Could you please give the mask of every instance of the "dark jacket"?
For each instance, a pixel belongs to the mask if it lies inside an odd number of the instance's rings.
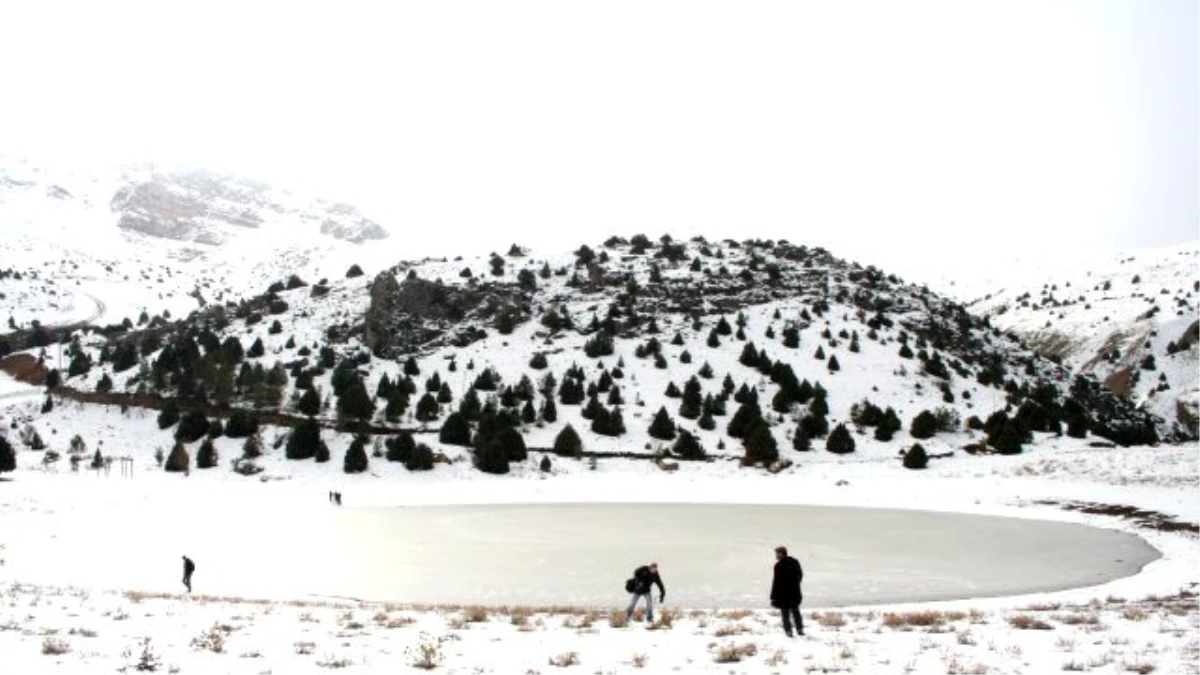
[[[800,605],[802,597],[801,588],[803,573],[800,563],[794,558],[790,556],[785,556],[774,565],[774,575],[770,598],[772,606],[778,608],[796,607]]]
[[[661,579],[658,573],[652,572],[648,566],[641,566],[636,569],[634,573],[635,586],[633,592],[642,595],[650,593],[652,585],[657,585],[660,592],[660,596],[665,596],[665,588]]]
[[[190,558],[185,557],[183,558],[184,568],[184,574],[189,575],[194,572],[195,566],[193,562]]]

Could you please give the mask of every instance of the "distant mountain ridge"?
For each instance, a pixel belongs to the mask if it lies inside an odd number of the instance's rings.
[[[87,211],[96,229],[112,223],[120,230],[166,240],[202,246],[218,246],[235,241],[243,231],[272,228],[305,229],[339,240],[357,243],[388,238],[388,231],[348,204],[316,199],[306,200],[258,181],[194,169],[171,170],[143,164],[110,169],[59,173],[10,158],[0,157],[0,217],[7,216],[3,207],[18,201],[35,214],[38,200],[54,200],[60,206],[73,204]]]

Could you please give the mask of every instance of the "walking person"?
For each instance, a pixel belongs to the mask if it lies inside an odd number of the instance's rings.
[[[793,637],[793,622],[797,633],[801,636],[805,635],[801,615],[799,609],[802,599],[801,584],[803,577],[803,570],[798,560],[789,556],[786,546],[779,546],[775,548],[776,560],[770,598],[772,606],[780,610],[785,634],[789,637]]]
[[[634,572],[634,576],[627,583],[626,589],[631,593],[631,600],[626,612],[626,620],[630,619],[640,598],[645,597],[646,603],[646,615],[649,622],[654,622],[654,603],[652,591],[652,586],[657,585],[659,592],[659,604],[665,600],[665,588],[660,576],[656,561],[646,565],[638,567]]]
[[[192,591],[191,578],[195,569],[195,565],[193,561],[185,555],[186,556],[182,556],[183,562],[183,577],[182,581],[189,593]]]

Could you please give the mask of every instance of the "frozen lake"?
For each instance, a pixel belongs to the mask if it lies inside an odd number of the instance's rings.
[[[196,560],[195,588],[198,593],[261,596],[332,596],[414,603],[581,605],[617,606],[626,600],[622,584],[637,564],[659,562],[670,605],[701,608],[766,607],[775,545],[785,544],[805,568],[805,608],[1012,595],[1094,585],[1135,573],[1160,554],[1135,535],[1069,523],[938,512],[819,506],[677,504],[540,504],[375,508],[308,508],[285,515],[266,505],[259,514],[248,508],[243,522],[180,514],[180,529],[160,532],[89,525],[87,517],[73,518],[49,533],[29,533],[9,554],[8,576],[20,580],[178,591],[181,553]]]

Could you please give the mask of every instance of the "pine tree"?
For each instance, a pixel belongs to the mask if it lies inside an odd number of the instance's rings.
[[[168,398],[163,402],[163,406],[157,418],[158,427],[165,430],[173,426],[179,421],[180,413],[177,399],[172,398]]]
[[[889,406],[883,413],[874,434],[875,439],[884,442],[890,441],[893,437],[895,432],[902,428],[902,424],[895,411]]]
[[[16,468],[16,457],[15,450],[6,437],[0,434],[0,473],[13,472]]]
[[[922,410],[912,421],[910,427],[910,434],[913,438],[923,440],[933,437],[937,432],[938,425],[936,417],[929,410]]]
[[[653,420],[650,426],[648,432],[651,437],[661,440],[669,441],[674,439],[676,435],[676,430],[675,425],[664,407],[660,407]]]
[[[436,420],[440,414],[438,405],[433,395],[426,392],[419,401],[415,411],[415,417],[418,421],[425,422]]]
[[[439,442],[450,445],[467,446],[471,446],[471,430],[468,422],[464,415],[459,412],[452,412],[445,420],[439,433]]]
[[[296,426],[289,435],[285,449],[286,459],[295,460],[312,459],[316,454],[318,445],[320,441],[320,427],[312,417],[306,419]]]
[[[509,463],[508,454],[502,443],[496,438],[491,438],[475,451],[474,460],[476,468],[486,473],[497,474],[505,474],[509,472]]]
[[[811,450],[811,442],[802,425],[798,425],[796,430],[793,435],[793,441],[792,446],[794,450],[803,452]]]
[[[209,423],[207,417],[201,411],[192,411],[182,416],[176,429],[175,436],[176,439],[186,444],[191,443],[205,436],[209,427]]]
[[[196,464],[197,468],[202,469],[214,468],[218,462],[218,454],[214,445],[211,439],[206,438],[201,444],[197,453]]]
[[[259,434],[255,433],[247,437],[242,447],[243,457],[251,459],[258,457],[262,455],[262,440]]]
[[[302,414],[308,416],[315,416],[320,413],[321,407],[321,396],[315,388],[310,388],[301,396],[297,404],[297,410]]]
[[[854,452],[855,448],[855,441],[844,424],[838,424],[829,435],[826,442],[826,448],[829,452],[837,454],[845,454]]]
[[[745,452],[744,461],[750,465],[759,464],[768,465],[778,460],[778,450],[776,441],[768,425],[759,418],[755,423],[744,440],[743,444]]]
[[[679,430],[679,433],[672,447],[672,453],[683,459],[692,460],[703,460],[706,456],[706,452],[694,435],[685,430]]]
[[[390,462],[397,462],[406,463],[411,458],[413,450],[416,446],[415,442],[411,433],[406,431],[402,431],[385,441],[386,450],[385,455],[386,459]]]
[[[749,431],[756,425],[763,422],[760,408],[756,403],[750,402],[742,404],[731,419],[727,427],[727,435],[734,438],[744,438]]]
[[[247,357],[252,358],[257,358],[262,357],[265,353],[265,349],[261,337],[256,337],[254,342],[246,354]]]
[[[553,398],[549,396],[543,399],[543,404],[541,410],[541,418],[544,422],[551,423],[555,422],[557,419],[557,409]]]
[[[337,400],[337,410],[340,420],[368,420],[373,416],[375,408],[374,401],[367,391],[362,379],[356,375],[353,379],[342,391]]]
[[[350,474],[362,473],[367,470],[369,460],[365,450],[367,442],[367,438],[360,434],[355,437],[346,452],[344,459],[343,467],[345,473]]]
[[[583,446],[580,438],[578,434],[570,424],[567,424],[556,436],[553,447],[553,451],[556,455],[577,458],[582,456]]]
[[[902,462],[904,467],[910,469],[923,469],[927,467],[928,461],[928,456],[923,446],[919,443],[915,443],[912,447],[904,453]]]
[[[168,472],[188,472],[190,465],[190,458],[186,449],[182,443],[176,441],[168,457],[164,466],[164,470]]]
[[[406,469],[410,471],[423,471],[432,470],[434,466],[434,457],[432,451],[426,444],[421,443],[415,445],[412,450],[409,458],[404,464]]]

